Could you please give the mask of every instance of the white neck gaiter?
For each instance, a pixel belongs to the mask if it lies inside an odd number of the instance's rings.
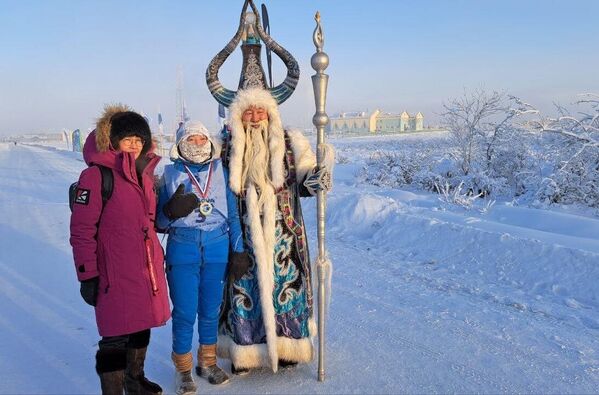
[[[202,164],[206,162],[211,159],[212,145],[210,141],[200,146],[190,143],[186,141],[181,141],[178,145],[179,151],[182,157],[186,160],[192,163],[197,164]]]

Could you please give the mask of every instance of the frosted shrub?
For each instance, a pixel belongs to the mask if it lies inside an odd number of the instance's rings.
[[[542,133],[546,148],[551,154],[554,171],[541,184],[537,194],[539,200],[550,203],[571,204],[580,204],[588,207],[599,208],[599,95],[586,94],[577,102],[576,115],[572,115],[562,107],[558,107],[558,118],[541,117],[528,123],[531,130]]]
[[[541,182],[536,194],[537,198],[542,202],[547,204],[556,203],[560,203],[562,199],[563,193],[559,185],[551,178],[544,178]]]
[[[447,183],[447,179],[445,175],[439,174],[432,171],[428,169],[422,169],[414,175],[414,185],[420,189],[433,192],[440,193],[439,185]]]
[[[599,173],[594,164],[590,165],[582,159],[572,160],[559,169],[542,183],[538,191],[537,196],[540,200],[548,203],[571,204],[580,204],[589,207],[599,208]]]
[[[348,156],[342,153],[337,153],[336,156],[336,163],[339,164],[346,164],[350,163],[350,160]]]
[[[414,176],[420,171],[427,161],[429,154],[427,150],[422,151],[418,150],[416,151],[397,151],[393,152],[377,151],[373,152],[361,172],[359,178],[363,181],[378,186],[383,186],[396,187],[413,184]]]
[[[473,200],[482,197],[493,200],[498,198],[509,199],[521,204],[575,204],[599,209],[599,95],[586,95],[576,103],[576,116],[561,107],[557,108],[559,116],[555,118],[544,117],[532,106],[515,97],[492,92],[477,91],[450,101],[443,116],[452,137],[449,144],[436,142],[437,146],[425,142],[385,151],[379,150],[372,152],[360,174],[361,181],[376,185],[395,188],[409,185],[415,188],[441,194],[444,202],[470,207]]]
[[[439,192],[441,196],[439,200],[445,203],[455,204],[467,209],[471,209],[475,201],[475,200],[482,196],[482,194],[473,195],[471,191],[463,191],[463,183],[458,184],[456,187],[451,187],[447,181],[445,184],[440,184],[436,185],[436,188]]]

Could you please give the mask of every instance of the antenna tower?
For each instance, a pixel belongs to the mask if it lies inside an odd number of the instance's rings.
[[[176,102],[176,124],[179,125],[182,121],[184,124],[185,120],[184,102],[183,95],[183,71],[181,66],[177,66],[177,79]]]

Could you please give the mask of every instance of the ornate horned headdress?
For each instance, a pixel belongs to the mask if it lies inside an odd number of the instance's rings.
[[[262,88],[268,91],[279,105],[290,97],[296,88],[299,78],[299,65],[293,56],[270,37],[264,30],[261,24],[259,13],[252,0],[246,0],[241,13],[239,27],[235,35],[229,42],[211,61],[206,71],[206,79],[208,87],[212,95],[218,102],[226,107],[230,106],[237,93],[224,87],[218,79],[218,72],[220,68],[235,49],[240,41],[243,41],[241,46],[243,57],[242,70],[238,89]],[[284,63],[287,69],[287,75],[284,81],[276,87],[267,88],[266,80],[260,57],[261,48],[260,39],[264,41],[265,45],[277,55]],[[251,11],[246,13],[249,4]]]

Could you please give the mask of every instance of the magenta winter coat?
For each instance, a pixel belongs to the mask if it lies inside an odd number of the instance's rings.
[[[156,198],[153,186],[153,171],[161,158],[151,153],[147,154],[148,163],[143,172],[143,188],[139,186],[136,175],[134,155],[130,153],[118,153],[111,148],[105,152],[97,151],[94,131],[87,139],[82,153],[87,165],[99,164],[111,168],[114,176],[113,191],[102,212],[101,175],[99,167],[93,166],[81,172],[78,188],[88,191],[87,203],[74,203],[70,227],[71,233],[70,242],[72,246],[77,275],[80,281],[100,276],[98,301],[95,310],[98,329],[101,336],[115,336],[128,334],[165,324],[170,317],[170,310],[163,261],[163,251],[154,229]]]

